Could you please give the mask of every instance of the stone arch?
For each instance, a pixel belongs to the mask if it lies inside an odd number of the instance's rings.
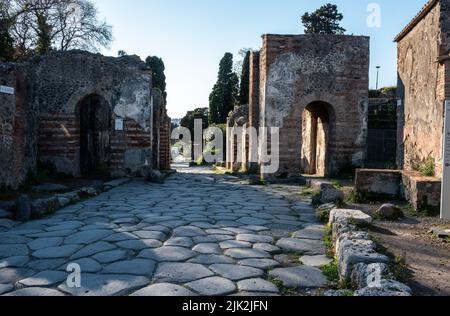
[[[94,172],[105,172],[109,170],[111,158],[111,142],[112,120],[112,113],[111,108],[103,96],[96,94],[89,94],[79,100],[75,107],[76,121],[76,125],[79,132],[78,164],[79,174],[84,175]]]
[[[313,101],[306,106],[303,111],[301,120],[302,122],[301,145],[301,166],[304,173],[322,176],[328,176],[331,172],[330,159],[332,148],[331,146],[334,133],[335,123],[335,117],[334,110],[331,104],[323,101]]]

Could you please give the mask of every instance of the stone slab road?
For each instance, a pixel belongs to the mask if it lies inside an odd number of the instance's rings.
[[[279,185],[263,186],[247,186],[235,177],[217,174],[203,168],[184,168],[161,184],[152,184],[136,180],[78,204],[67,207],[51,217],[0,230],[0,295],[27,296],[56,296],[65,295],[88,296],[130,296],[260,295],[311,294],[327,285],[327,280],[317,266],[327,263],[323,240],[324,228],[315,222],[314,211],[307,200],[301,200],[298,186]],[[81,268],[80,287],[77,287],[76,265]],[[304,266],[300,260],[303,255],[305,259]],[[68,267],[76,269],[67,272]]]

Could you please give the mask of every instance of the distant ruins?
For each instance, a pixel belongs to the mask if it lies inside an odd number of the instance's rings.
[[[235,170],[245,170],[251,167],[248,161],[256,161],[249,157],[250,153],[258,152],[249,147],[253,142],[249,139],[242,139],[243,146],[239,147],[235,127],[280,127],[280,163],[279,174],[295,175],[306,174],[315,174],[326,176],[337,174],[353,166],[361,166],[365,156],[365,146],[366,142],[369,80],[369,38],[362,36],[330,35],[264,35],[262,50],[251,55],[250,72],[250,97],[247,117],[238,114],[243,110],[237,109],[231,116],[228,123],[227,160],[229,168]]]
[[[0,63],[0,85],[15,89],[0,94],[0,186],[16,188],[25,181],[29,172],[36,169],[38,162],[53,166],[58,172],[78,176],[100,171],[116,176],[138,173],[144,167],[164,170],[170,168],[170,119],[167,115],[165,103],[161,92],[152,88],[152,78],[150,68],[136,56],[127,56],[119,58],[108,57],[81,51],[55,52],[40,58],[35,58],[23,63]]]

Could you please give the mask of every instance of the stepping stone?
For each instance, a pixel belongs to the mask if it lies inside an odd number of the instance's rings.
[[[252,246],[252,244],[248,242],[243,241],[229,240],[230,241],[225,241],[220,243],[220,247],[223,249],[240,248],[251,248]]]
[[[196,296],[196,294],[181,286],[173,284],[167,283],[161,283],[159,284],[154,284],[150,286],[140,290],[132,294],[131,296],[152,297],[189,297]]]
[[[22,244],[8,244],[6,245],[0,245],[0,258],[6,258],[20,256],[28,256],[28,247]]]
[[[182,226],[184,227],[179,227],[174,230],[173,235],[175,237],[192,237],[203,236],[207,234],[201,229],[197,227],[191,226]]]
[[[196,253],[190,250],[183,247],[164,246],[156,249],[147,249],[142,251],[139,255],[140,258],[144,258],[154,260],[160,262],[176,262],[188,260],[196,255]]]
[[[163,263],[158,265],[157,269],[154,276],[154,281],[161,282],[175,283],[182,284],[209,277],[214,275],[214,273],[202,265],[198,264],[188,263]]]
[[[232,293],[236,290],[236,286],[234,283],[227,279],[219,277],[212,277],[192,282],[186,284],[186,286],[203,296],[224,296]]]
[[[72,288],[67,286],[66,282],[60,285],[57,289],[74,296],[121,296],[126,295],[144,286],[148,285],[150,281],[148,278],[141,276],[126,275],[122,274],[118,275],[88,274],[82,274],[81,288]]]
[[[15,287],[9,284],[0,284],[0,295],[4,295],[2,294],[12,291],[14,288]]]
[[[192,250],[199,253],[204,254],[221,254],[221,250],[219,246],[217,244],[211,243],[205,243],[203,244],[199,244],[195,246]]]
[[[193,263],[197,263],[206,265],[217,264],[231,264],[235,263],[235,261],[227,256],[219,255],[211,254],[213,255],[200,255],[196,257],[189,260],[188,261],[188,262]]]
[[[325,236],[325,230],[323,226],[319,225],[313,225],[299,231],[295,232],[292,236],[294,238],[304,239],[319,240],[323,240]]]
[[[103,267],[96,261],[92,259],[88,258],[83,258],[69,263],[74,263],[79,265],[82,273],[95,273],[101,271]],[[66,264],[62,266],[61,265],[60,270],[65,270],[66,272],[68,264]]]
[[[131,250],[140,251],[144,249],[151,248],[158,248],[162,246],[162,244],[159,240],[151,239],[144,239],[140,240],[128,240],[115,243],[118,247]]]
[[[194,245],[194,243],[191,238],[187,237],[173,237],[165,242],[164,245],[167,246],[176,246],[190,248]]]
[[[218,274],[226,278],[234,281],[238,281],[244,279],[258,277],[263,275],[264,273],[262,270],[255,268],[230,264],[215,264],[208,267],[213,271]]]
[[[273,243],[274,239],[272,238],[274,237],[261,235],[251,234],[240,234],[235,238],[239,241],[242,241],[254,243]]]
[[[270,276],[275,278],[281,281],[285,287],[289,288],[300,289],[309,289],[320,288],[326,286],[328,281],[326,277],[323,274],[320,269],[312,267],[302,266],[297,267],[283,268],[274,269],[270,272]]]
[[[163,233],[158,231],[137,231],[132,233],[134,234],[142,239],[153,239],[157,240],[162,241],[166,239],[166,234]]]
[[[255,249],[265,251],[271,254],[281,253],[281,249],[278,247],[272,244],[264,243],[257,243],[253,245],[254,250]]]
[[[138,259],[134,259],[136,260],[122,261],[113,263],[107,266],[103,269],[102,273],[119,274],[124,274],[139,275],[151,277],[153,273],[155,266],[155,262],[150,260]]]
[[[255,268],[264,269],[264,270],[276,267],[280,265],[280,263],[272,259],[246,259],[238,262],[238,264],[245,266],[253,267]]]
[[[325,255],[320,255],[316,256],[304,256],[300,258],[300,262],[304,265],[314,267],[319,267],[319,268],[325,265],[329,264],[333,262],[333,260],[329,258]]]
[[[18,268],[22,267],[29,262],[29,257],[27,256],[15,256],[17,257],[12,257],[4,259],[0,259],[0,269],[5,268]]]
[[[270,254],[264,251],[255,249],[239,248],[235,248],[237,249],[229,249],[225,251],[225,255],[226,255],[235,259],[241,259],[260,258],[271,258]]]
[[[95,254],[112,250],[117,248],[115,246],[109,243],[101,241],[91,245],[89,245],[83,248],[70,257],[72,258],[70,259],[76,259],[84,257],[88,257]]]
[[[30,297],[47,297],[60,296],[64,296],[64,294],[56,290],[46,288],[34,287],[30,287],[5,294],[5,296],[9,296]]]
[[[20,286],[31,287],[45,287],[53,285],[61,282],[67,279],[67,278],[69,274],[65,272],[57,271],[44,271],[30,277],[22,280],[18,282]]]
[[[36,251],[31,255],[34,257],[40,259],[49,259],[62,258],[69,257],[79,250],[82,246],[78,245],[64,245],[66,246],[52,247],[46,248]]]
[[[32,250],[36,251],[41,249],[51,247],[55,247],[59,246],[63,243],[64,239],[61,237],[54,237],[52,238],[40,238],[28,243],[28,247]]]
[[[279,289],[272,283],[262,279],[247,279],[249,280],[244,280],[237,283],[238,289],[241,291],[247,292],[268,293],[279,293]]]
[[[278,241],[276,245],[284,250],[296,252],[309,255],[323,255],[326,251],[325,246],[323,241],[319,240],[298,239],[294,238],[283,238]]]
[[[110,230],[86,230],[88,231],[83,231],[72,235],[66,238],[64,241],[65,244],[90,244],[105,238],[113,234],[114,233]]]
[[[127,252],[123,250],[114,250],[110,251],[99,253],[93,256],[92,258],[101,263],[110,263],[121,260],[125,259],[127,256]]]

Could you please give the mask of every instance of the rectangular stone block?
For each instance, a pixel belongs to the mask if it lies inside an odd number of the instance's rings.
[[[386,170],[364,169],[357,169],[355,183],[357,192],[363,194],[373,197],[399,197],[401,192],[402,171],[396,170]]]

